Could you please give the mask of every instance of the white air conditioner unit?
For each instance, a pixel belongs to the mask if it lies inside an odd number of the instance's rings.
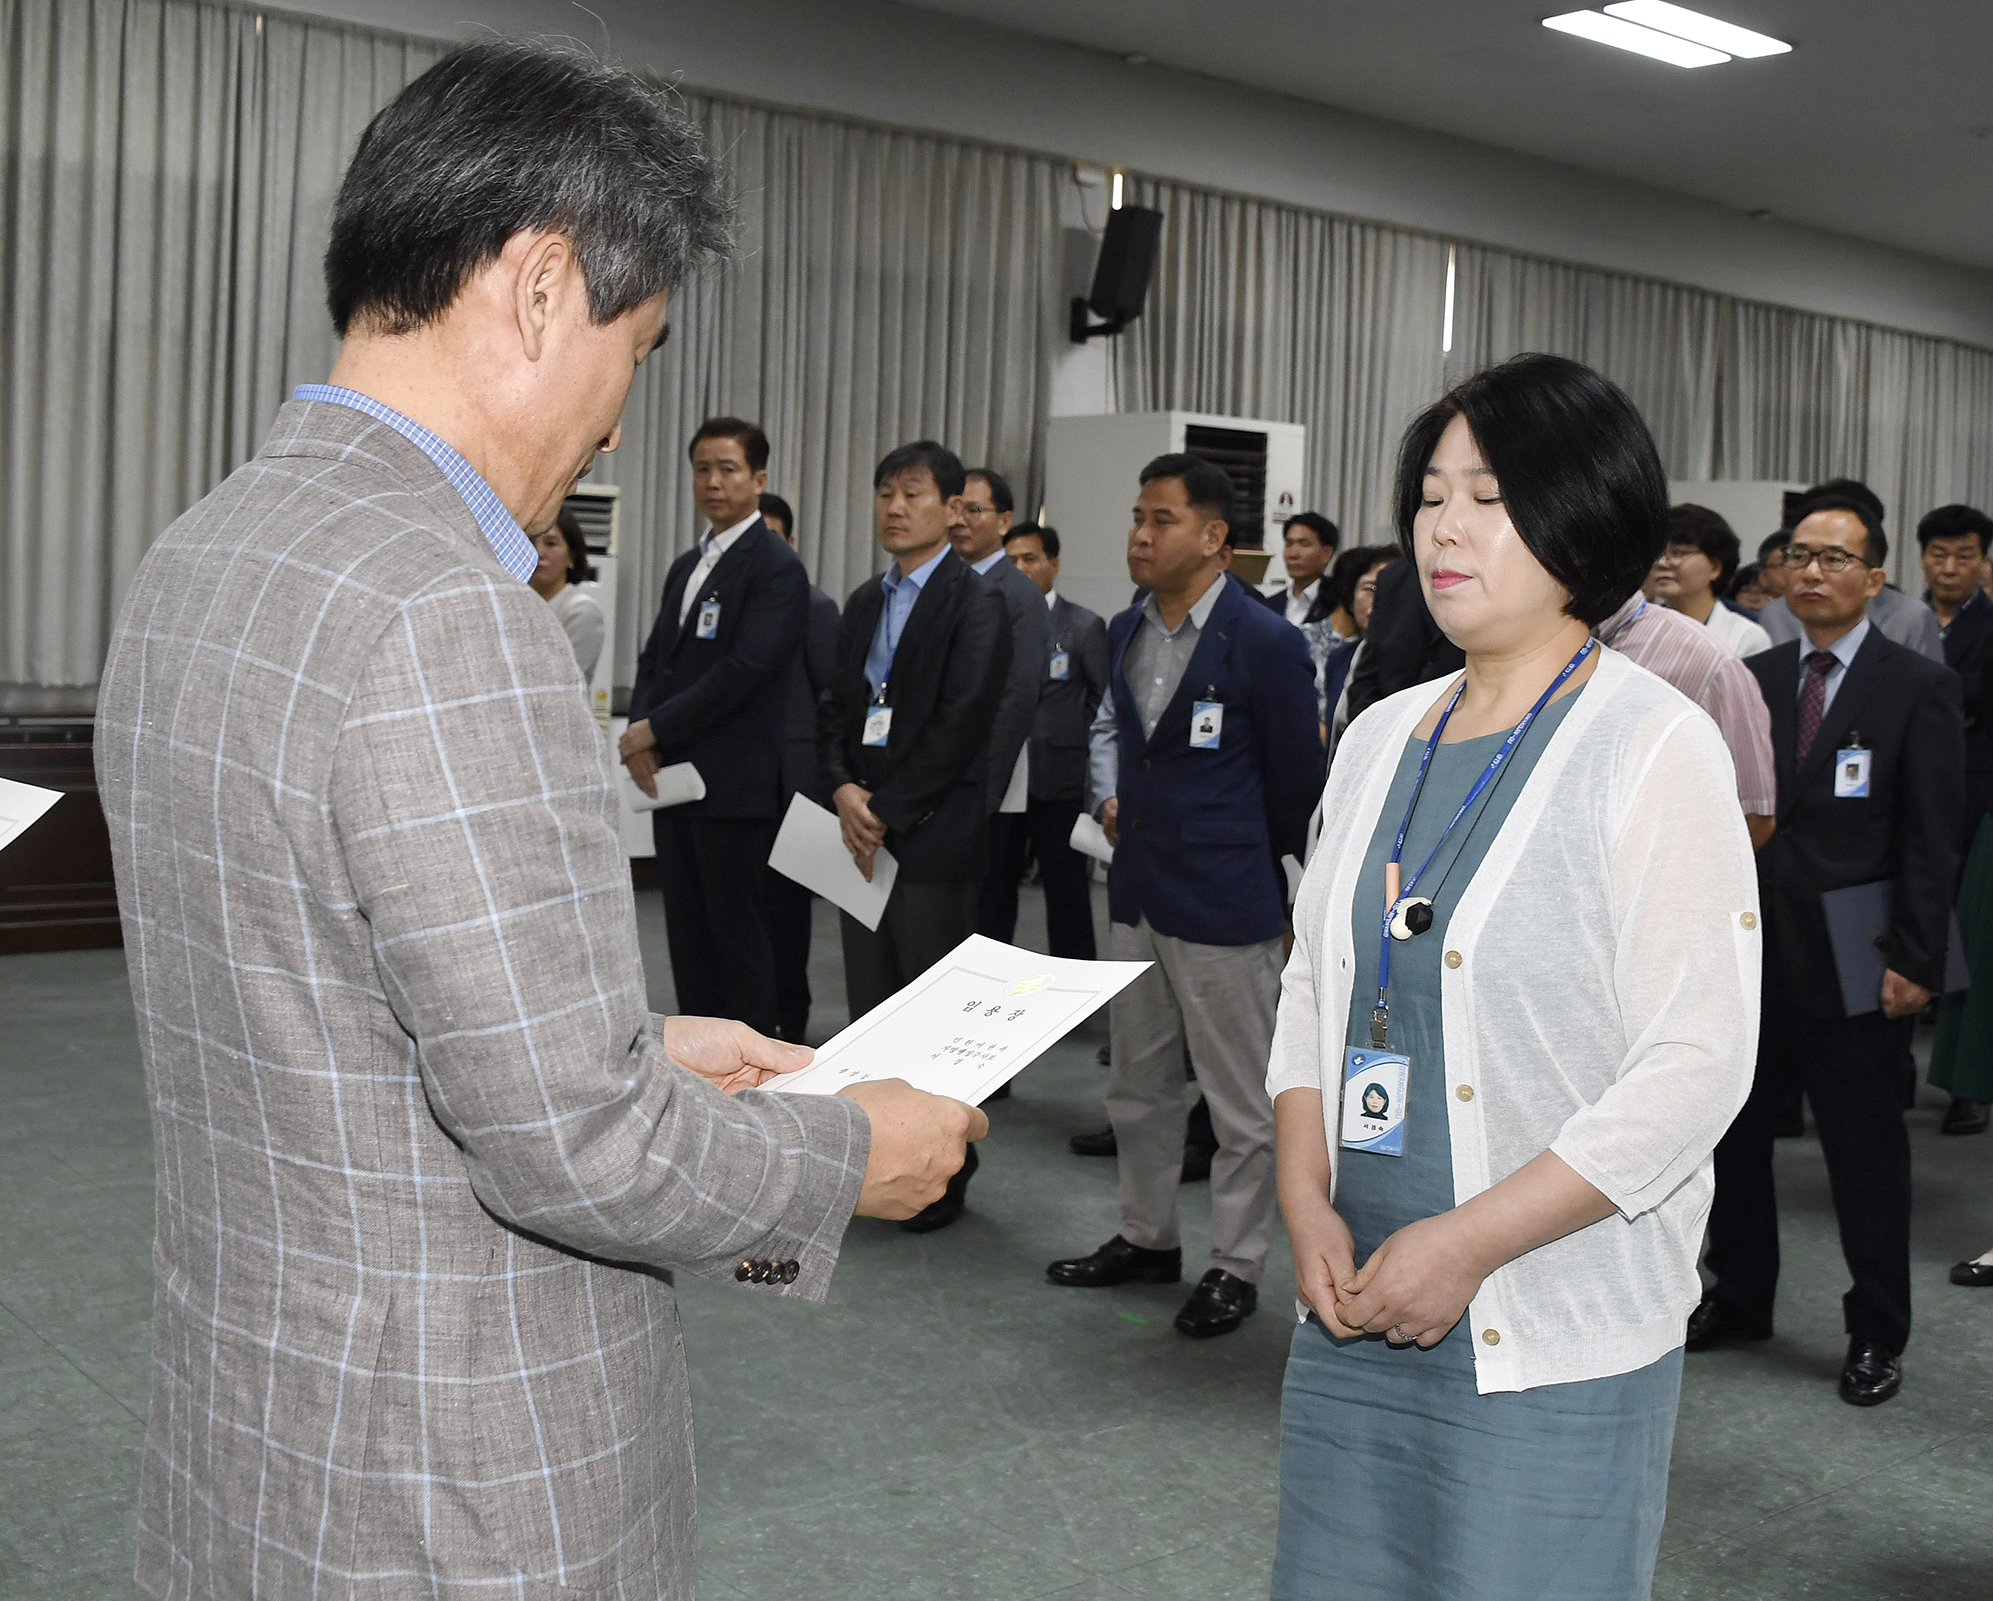
[[[589,682],[589,704],[606,738],[611,724],[615,664],[617,660],[617,561],[621,516],[621,486],[611,484],[578,483],[563,503],[563,511],[572,512],[581,527],[596,577],[581,587],[594,597],[605,618],[605,635],[602,651]]]
[[[616,556],[619,552],[621,485],[585,482],[578,483],[563,503],[563,509],[574,514],[582,529],[588,548],[592,555]]]
[[[1058,529],[1062,546],[1058,589],[1064,596],[1109,618],[1129,604],[1131,589],[1125,558],[1131,508],[1138,493],[1140,468],[1157,455],[1187,451],[1207,458],[1225,470],[1235,486],[1235,535],[1248,546],[1277,549],[1285,522],[1304,508],[1306,428],[1298,424],[1173,411],[1052,417],[1047,422],[1045,520]]]

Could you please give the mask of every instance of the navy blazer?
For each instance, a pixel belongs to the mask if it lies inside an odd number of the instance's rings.
[[[758,518],[716,562],[680,622],[679,602],[699,555],[697,546],[681,554],[668,570],[658,617],[641,655],[628,709],[631,722],[648,717],[663,765],[692,761],[707,787],[705,799],[672,810],[687,815],[737,819],[775,819],[785,803],[782,772],[791,663],[804,644],[810,585],[794,550]],[[697,639],[698,614],[709,599],[721,606],[714,639]]]
[[[1320,741],[1312,658],[1302,634],[1237,584],[1224,583],[1181,681],[1151,736],[1145,739],[1123,661],[1141,617],[1139,606],[1122,611],[1109,625],[1110,687],[1116,710],[1118,750],[1118,843],[1110,876],[1110,917],[1129,926],[1144,918],[1161,934],[1201,944],[1235,946],[1277,938],[1286,927],[1283,855],[1299,855],[1325,779],[1325,754]],[[1219,745],[1213,749],[1190,748],[1191,707],[1198,700],[1216,700],[1224,706]]]
[[[1792,1003],[1807,1016],[1844,1016],[1820,894],[1885,879],[1895,881],[1886,955],[1889,967],[1915,983],[1940,992],[1964,822],[1965,753],[1960,683],[1955,672],[1890,639],[1872,624],[1827,709],[1804,763],[1795,760],[1801,639],[1744,658],[1760,685],[1770,713],[1777,782],[1776,831],[1757,855],[1769,974],[1779,977]],[[1833,792],[1834,754],[1856,734],[1872,754],[1867,798],[1836,798]]]

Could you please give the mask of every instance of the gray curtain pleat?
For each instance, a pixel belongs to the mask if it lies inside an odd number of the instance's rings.
[[[320,261],[329,206],[357,136],[375,110],[443,52],[441,44],[193,0],[0,0],[0,685],[94,685],[116,607],[149,540],[255,450],[293,384],[324,376],[336,349],[322,305]],[[1596,365],[1627,388],[1651,422],[1670,472],[1688,478],[1868,478],[1889,503],[1899,555],[1917,516],[1947,500],[1993,505],[1993,351],[1467,245],[1455,246],[1455,345],[1441,353],[1447,242],[1424,235],[1161,181],[1134,181],[1130,197],[1169,214],[1148,312],[1113,344],[1111,376],[1122,410],[1182,409],[1305,423],[1311,500],[1365,541],[1387,536],[1392,462],[1403,425],[1453,377],[1525,348],[1561,351]],[[643,368],[626,414],[624,445],[596,474],[626,488],[617,642],[626,681],[670,560],[696,533],[683,444],[702,416],[729,410],[761,421],[772,438],[771,485],[796,504],[803,555],[821,586],[839,597],[880,565],[871,530],[870,470],[891,445],[929,435],[1011,476],[1022,509],[1040,498],[1042,422],[1063,332],[1060,160],[691,95],[686,104],[729,158],[742,197],[744,256],[675,297],[671,342]]]

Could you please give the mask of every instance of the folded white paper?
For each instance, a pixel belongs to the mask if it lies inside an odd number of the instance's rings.
[[[1114,848],[1108,841],[1103,827],[1094,817],[1082,811],[1077,817],[1068,841],[1072,849],[1110,866],[1113,860]]]
[[[973,935],[910,984],[821,1046],[809,1068],[769,1081],[763,1089],[802,1094],[834,1094],[854,1083],[900,1077],[919,1089],[976,1104],[984,1100],[1138,976],[1150,963],[1058,959]]]
[[[843,841],[839,817],[798,794],[793,795],[768,861],[769,866],[850,913],[869,930],[877,929],[897,874],[897,860],[883,846],[875,853],[870,881],[861,874]]]
[[[4,849],[62,798],[63,792],[0,778],[0,849]]]
[[[630,775],[627,766],[622,768],[622,793],[625,807],[632,812],[640,813],[662,809],[704,799],[707,791],[703,779],[693,763],[683,762],[663,767],[654,775],[655,797],[646,795]]]
[[[1013,814],[1024,813],[1028,806],[1028,763],[1029,745],[1028,741],[1020,749],[998,809],[999,814]]]

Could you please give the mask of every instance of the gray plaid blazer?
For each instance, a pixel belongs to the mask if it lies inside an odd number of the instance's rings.
[[[667,1059],[649,1010],[605,749],[553,610],[500,566],[459,496],[415,445],[349,407],[286,404],[263,452],[164,533],[141,563],[117,628],[101,691],[97,748],[155,1135],[157,1194],[151,1412],[142,1472],[137,1578],[156,1597],[690,1597],[694,1487],[688,1387],[671,1271],[731,1279],[743,1259],[799,1266],[743,1292],[823,1298],[862,1179],[870,1135],[861,1109],[838,1098],[721,1095]]]

